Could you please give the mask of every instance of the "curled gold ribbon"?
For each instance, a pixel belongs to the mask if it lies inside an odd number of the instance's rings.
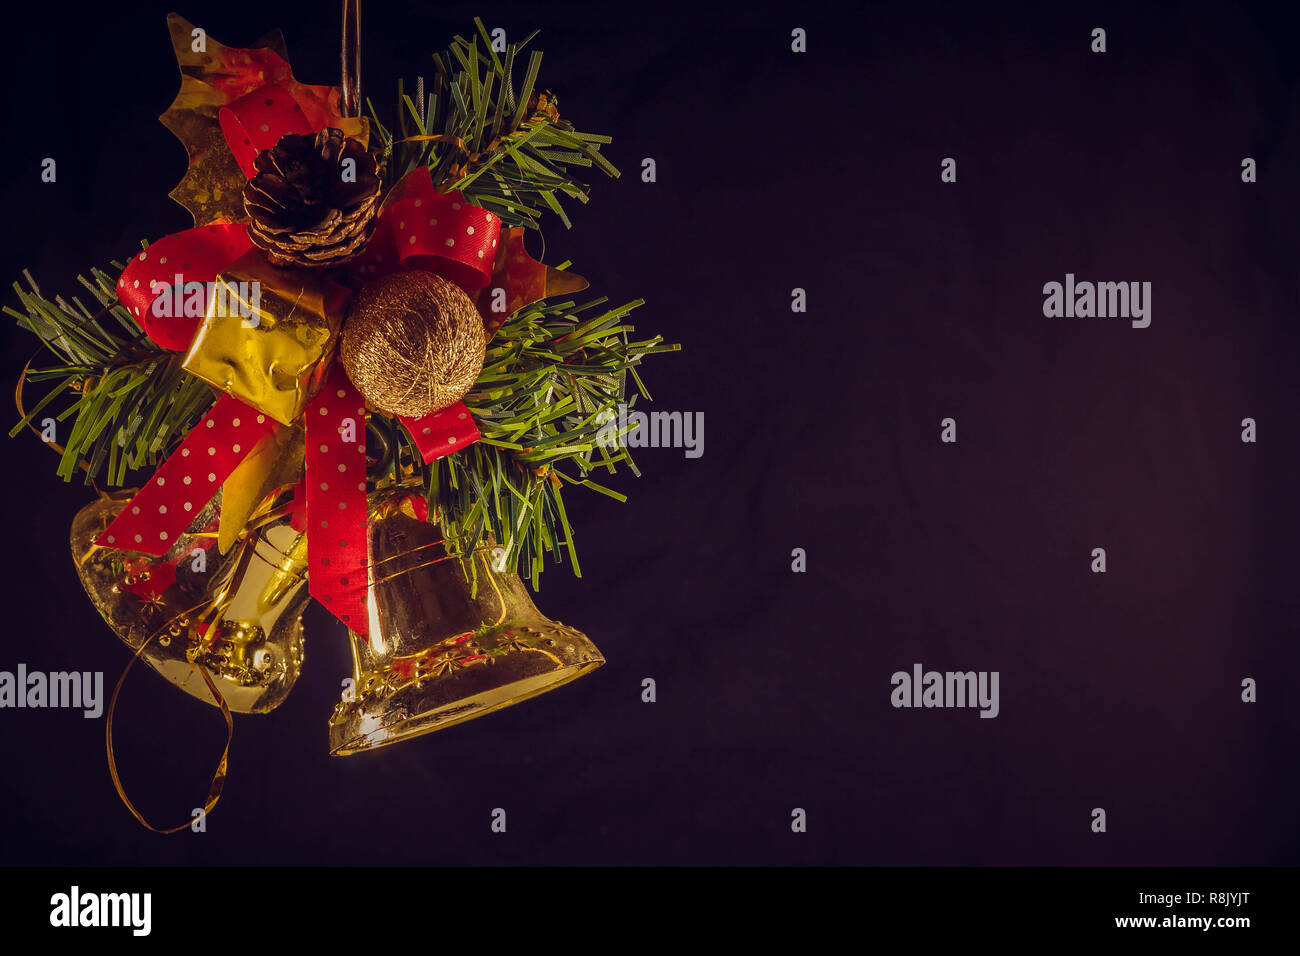
[[[27,419],[23,398],[29,370],[32,363],[40,353],[39,349],[25,364],[16,384],[15,393],[15,405],[20,417],[20,422]],[[42,442],[52,449],[61,456],[65,453],[64,447],[54,441],[45,441],[41,432],[32,421],[27,420],[27,426],[33,433],[42,438]],[[90,484],[94,491],[102,498],[107,497],[104,491],[100,489],[92,476]],[[83,458],[79,463],[79,467],[88,474],[90,470],[89,463]]]
[[[106,747],[109,770],[116,792],[123,803],[139,823],[151,831],[162,834],[172,834],[188,828],[192,825],[192,821],[170,828],[162,829],[151,824],[134,805],[126,794],[117,769],[113,741],[113,722],[117,701],[128,673],[150,644],[163,630],[159,629],[142,642],[120,676],[109,703],[106,718]],[[208,795],[203,808],[204,814],[210,813],[219,801],[227,774],[230,748],[233,737],[233,717],[226,702],[204,666],[196,662],[202,676],[221,711],[226,724],[227,732],[225,744],[209,787]],[[170,621],[165,627],[191,612],[184,612]],[[200,604],[190,610],[195,611],[204,606]]]
[[[191,826],[193,821],[166,829],[158,828],[145,819],[126,794],[117,768],[113,740],[113,723],[116,705],[128,673],[155,638],[178,621],[195,615],[203,633],[215,625],[229,603],[227,599],[233,582],[241,578],[252,558],[268,560],[256,552],[254,532],[287,513],[288,505],[275,507],[274,503],[282,491],[278,490],[266,498],[249,520],[249,532],[241,537],[228,579],[215,586],[213,596],[179,613],[149,635],[135,652],[120,676],[109,703],[106,718],[106,748],[109,771],[117,794],[130,813],[146,828],[159,834],[173,834]],[[205,815],[214,809],[222,793],[227,775],[230,749],[233,738],[233,717],[227,703],[202,662],[193,661],[221,712],[227,727],[226,740],[211,781],[203,809]]]
[[[42,351],[38,349],[26,362],[17,381],[14,398],[16,408],[20,417],[20,421],[26,421],[27,426],[30,430],[44,441],[41,431],[29,420],[24,404],[24,393],[31,364]],[[61,455],[64,453],[64,448],[54,441],[44,442]],[[80,463],[83,469],[89,468],[85,461]]]

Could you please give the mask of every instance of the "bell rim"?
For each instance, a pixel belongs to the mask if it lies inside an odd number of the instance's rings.
[[[417,711],[411,716],[362,733],[359,728],[361,723],[372,715],[359,708],[340,719],[333,717],[329,723],[329,752],[332,757],[345,757],[370,752],[479,718],[559,688],[607,663],[605,658],[591,645],[594,656],[540,673],[522,677],[508,683],[485,689],[467,700],[445,701],[429,710],[418,710],[420,698],[432,695],[435,691],[406,688],[384,699],[384,709],[391,707],[394,700],[404,695],[410,699],[408,706]],[[365,742],[380,730],[389,732],[377,741]],[[486,697],[490,703],[476,705],[475,702]],[[523,685],[524,689],[510,693]],[[454,716],[448,716],[449,711],[456,712]]]

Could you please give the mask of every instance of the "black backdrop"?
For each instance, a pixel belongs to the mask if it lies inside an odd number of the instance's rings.
[[[341,626],[313,607],[305,672],[287,703],[269,717],[238,719],[229,783],[205,833],[158,837],[139,828],[116,799],[104,763],[103,724],[66,711],[0,710],[0,863],[534,863],[1295,864],[1297,603],[1297,241],[1300,60],[1291,24],[1278,11],[1185,5],[1139,10],[1091,4],[1071,12],[938,6],[393,3],[365,5],[364,92],[383,102],[476,14],[515,37],[539,26],[543,81],[580,128],[612,133],[621,180],[596,182],[592,203],[545,230],[548,259],[571,258],[600,295],[649,300],[637,322],[686,347],[645,367],[656,408],[705,413],[705,456],[643,450],[644,478],[618,481],[629,503],[569,495],[585,576],[547,571],[539,606],[591,635],[610,663],[577,683],[496,715],[361,757],[329,758],[325,723],[349,664]],[[7,38],[2,275],[29,267],[47,292],[72,290],[75,274],[188,224],[167,194],[186,165],[181,145],[156,121],[178,86],[161,4],[37,5]],[[100,670],[110,686],[129,655],[85,599],[68,556],[67,526],[91,493],[54,477],[54,457],[28,434],[5,445],[2,669]],[[119,715],[120,763],[129,790],[148,816],[179,824],[199,802],[224,732],[218,714],[140,667],[129,679]],[[177,11],[233,46],[282,26],[297,77],[337,83],[338,19],[334,3],[198,1]],[[1001,714],[891,708],[889,676],[912,666],[1001,672]],[[1070,272],[1083,279],[1152,281],[1152,324],[1043,317],[1041,286]],[[8,325],[2,366],[15,377],[33,342]],[[958,444],[939,443],[939,419],[958,420]],[[940,184],[939,161],[957,158],[959,183]],[[58,184],[38,181],[42,157],[58,159]],[[1259,420],[1258,445],[1238,440],[1244,416]],[[508,833],[489,832],[491,808],[508,809]],[[791,288],[808,290],[808,314],[790,313]],[[1242,678],[1259,680],[1259,703],[1240,702]],[[794,26],[808,29],[808,54],[789,51]],[[1240,182],[1243,156],[1258,160],[1259,183]],[[1108,53],[1088,51],[1094,26],[1108,30]],[[1093,547],[1107,549],[1108,573],[1088,571]],[[1108,833],[1090,832],[1091,808],[1108,810]],[[808,833],[791,833],[791,808],[807,809]],[[657,679],[658,703],[641,703],[642,678]],[[807,549],[808,572],[791,573],[792,548]],[[637,175],[645,156],[657,159],[658,183]]]

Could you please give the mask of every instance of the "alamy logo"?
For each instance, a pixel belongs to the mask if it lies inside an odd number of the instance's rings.
[[[608,408],[598,414],[596,420],[600,427],[596,440],[598,446],[608,448],[622,447],[683,448],[687,458],[699,458],[704,454],[703,412],[657,411],[649,413],[628,410],[626,404],[619,404],[617,416]]]
[[[246,327],[257,327],[260,323],[260,300],[261,290],[259,281],[211,282],[185,281],[179,272],[171,285],[158,280],[152,280],[151,291],[156,297],[151,306],[155,317],[184,317],[203,318],[210,313],[219,317],[241,317]]]
[[[1044,301],[1043,314],[1047,317],[1114,317],[1130,319],[1133,328],[1148,328],[1151,323],[1151,282],[1075,282],[1074,273],[1067,273],[1065,283],[1050,281],[1043,286]]]
[[[927,707],[955,708],[980,707],[980,718],[996,718],[999,713],[999,671],[940,672],[934,671],[923,672],[922,664],[916,662],[911,673],[900,671],[893,674],[890,680],[895,689],[891,692],[891,705],[896,708]]]
[[[55,672],[47,674],[39,671],[28,671],[25,664],[19,663],[15,672],[0,671],[0,708],[64,708],[83,709],[85,718],[91,719],[100,717],[102,713],[103,687],[103,672]]]
[[[50,924],[54,927],[131,927],[134,936],[148,936],[151,930],[151,893],[81,893],[78,886],[73,885],[68,893],[56,893],[51,898]]]

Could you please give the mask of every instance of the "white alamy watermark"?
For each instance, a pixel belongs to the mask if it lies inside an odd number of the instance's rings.
[[[891,683],[894,687],[890,699],[894,708],[926,707],[953,708],[980,707],[980,718],[996,718],[999,713],[999,672],[976,671],[956,672],[923,671],[921,663],[915,663],[911,673],[900,671],[891,675]]]
[[[188,317],[203,318],[209,314],[221,317],[241,317],[246,327],[257,327],[260,323],[260,305],[261,289],[259,281],[186,282],[181,274],[176,273],[171,284],[157,280],[151,281],[151,291],[155,296],[151,309],[155,317]]]
[[[1047,317],[1096,317],[1103,318],[1112,317],[1130,319],[1133,328],[1148,328],[1151,323],[1151,281],[1107,282],[1075,281],[1074,273],[1067,273],[1065,284],[1051,280],[1043,286],[1043,314]]]
[[[625,404],[619,404],[617,414],[607,408],[598,414],[596,420],[600,425],[596,445],[607,448],[623,447],[632,448],[682,448],[686,458],[700,458],[704,452],[704,412],[656,411],[648,413],[629,409]]]
[[[19,663],[14,672],[0,670],[0,708],[60,708],[83,709],[85,718],[91,719],[100,717],[103,709],[103,672],[54,672],[28,671],[25,664]]]
[[[92,927],[130,927],[134,936],[148,936],[151,931],[151,893],[82,893],[77,885],[73,885],[68,893],[56,893],[51,898],[50,925],[59,928]]]

